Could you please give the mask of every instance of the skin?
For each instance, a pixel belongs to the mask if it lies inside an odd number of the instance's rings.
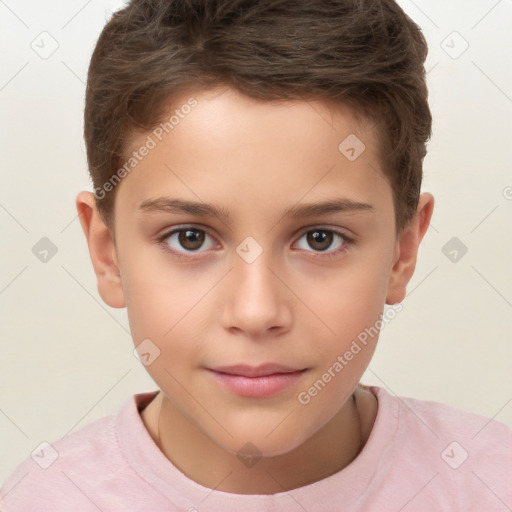
[[[297,397],[319,379],[364,329],[374,325],[386,304],[402,302],[416,263],[418,247],[428,227],[435,202],[430,194],[422,193],[415,216],[400,233],[395,230],[392,190],[380,167],[375,128],[368,122],[358,120],[347,106],[331,107],[320,101],[259,102],[227,88],[195,92],[198,105],[121,181],[116,190],[114,237],[99,217],[92,192],[83,191],[75,198],[102,299],[113,308],[127,308],[134,345],[149,337],[161,353],[146,369],[161,390],[140,416],[156,443],[160,410],[161,451],[181,472],[206,487],[238,494],[271,494],[312,483],[341,470],[353,461],[370,435],[378,407],[374,395],[357,386],[374,353],[377,335],[305,406]],[[243,398],[221,387],[206,368],[243,363],[254,365],[271,362],[307,369],[297,383],[273,398]],[[231,217],[219,219],[206,215],[137,211],[143,201],[163,196],[216,204],[228,210]],[[337,212],[306,218],[283,217],[283,210],[294,205],[322,201],[340,197],[371,204],[372,209]],[[156,238],[177,227],[193,229],[206,233],[203,244],[180,245],[177,233],[160,243]],[[367,147],[352,163],[337,148],[349,134],[355,134]],[[249,264],[235,250],[250,235],[264,251]],[[249,441],[263,456],[253,467],[245,467],[236,454]],[[307,235],[317,228],[336,230],[354,239],[349,244],[332,232],[323,252],[321,243]],[[132,150],[141,147],[148,133],[133,137]],[[186,96],[172,105],[174,109],[188,101]],[[182,259],[165,250],[166,246],[183,255]],[[350,397],[356,392],[357,409]]]

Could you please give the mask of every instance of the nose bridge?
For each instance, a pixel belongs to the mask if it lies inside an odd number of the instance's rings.
[[[277,283],[274,275],[270,270],[275,263],[272,252],[268,247],[265,248],[261,245],[252,237],[247,237],[236,249],[236,256],[234,260],[234,274],[235,286],[240,292],[240,297],[247,301],[254,301],[258,302],[258,298],[264,298],[268,301],[275,300],[275,295],[280,292],[276,288]]]
[[[278,326],[283,327],[290,322],[290,313],[286,296],[286,289],[276,276],[279,272],[274,269],[275,263],[273,252],[259,244],[253,237],[247,237],[236,249],[233,262],[233,268],[230,278],[230,291],[228,300],[224,303],[224,324],[226,328],[237,328],[254,334]]]

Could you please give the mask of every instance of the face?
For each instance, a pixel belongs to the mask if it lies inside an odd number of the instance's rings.
[[[334,417],[354,391],[374,352],[378,335],[353,344],[364,331],[378,324],[387,298],[398,247],[391,187],[380,168],[375,132],[369,124],[358,123],[347,107],[329,108],[321,102],[257,102],[226,88],[192,95],[197,102],[166,134],[147,133],[133,139],[130,149],[137,150],[151,138],[156,143],[117,187],[115,211],[116,259],[135,346],[145,341],[153,360],[146,369],[178,413],[221,447],[235,453],[250,440],[265,456],[286,453],[308,440]],[[173,106],[173,110],[188,102],[185,96]],[[250,377],[247,373],[259,371],[268,376]],[[239,364],[249,368],[228,369]]]

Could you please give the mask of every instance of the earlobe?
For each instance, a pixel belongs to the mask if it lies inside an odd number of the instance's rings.
[[[113,308],[121,308],[126,306],[124,298],[116,248],[110,232],[98,213],[94,194],[83,190],[77,195],[76,206],[82,228],[86,238],[92,263],[97,279],[98,291],[104,302]]]
[[[434,203],[434,199],[432,195],[428,193],[423,193],[420,197],[417,210],[415,215],[401,233],[397,242],[394,263],[391,273],[388,285],[388,290],[385,303],[391,305],[403,301],[406,295],[406,288],[414,272],[416,264],[419,246],[429,226],[433,211]]]

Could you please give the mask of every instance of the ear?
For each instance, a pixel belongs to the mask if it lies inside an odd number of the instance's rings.
[[[76,206],[80,220],[87,242],[91,259],[97,280],[99,294],[105,303],[114,308],[121,308],[126,306],[124,298],[115,244],[108,228],[100,217],[93,192],[81,191],[76,198]]]
[[[406,287],[412,276],[415,269],[419,245],[429,226],[434,206],[434,199],[432,195],[428,193],[424,193],[420,196],[417,210],[414,216],[400,234],[396,244],[394,265],[389,279],[386,303],[391,305],[403,301],[406,295]]]

